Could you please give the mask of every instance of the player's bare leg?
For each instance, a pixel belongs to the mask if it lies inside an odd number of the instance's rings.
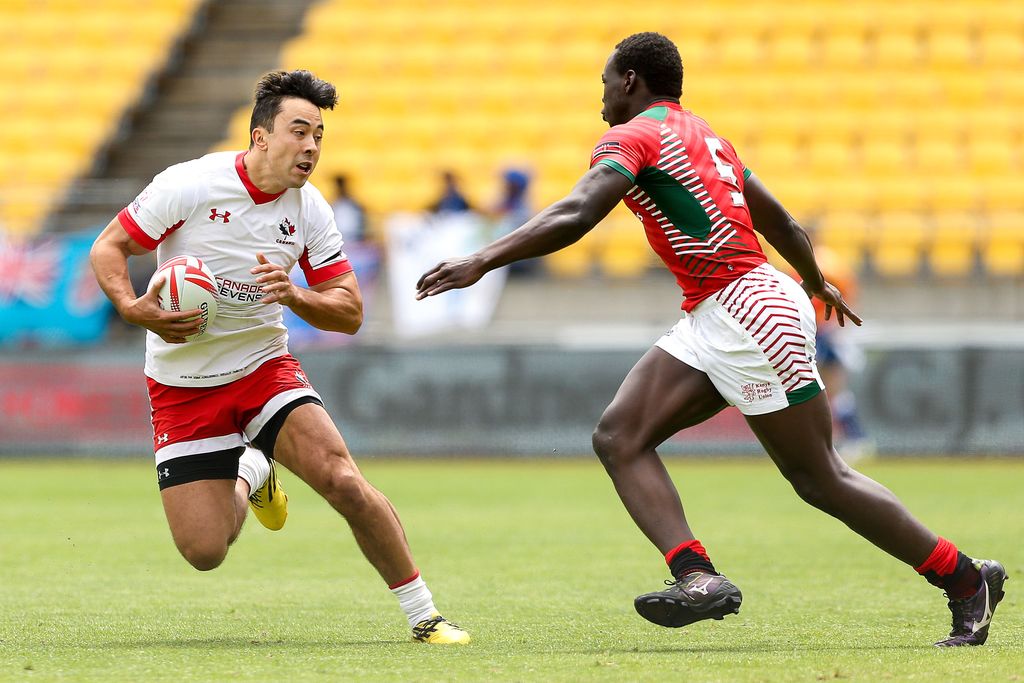
[[[247,498],[237,491],[237,480],[227,479],[193,481],[163,489],[161,495],[164,509],[174,541],[180,553],[192,566],[201,571],[212,570],[222,563],[228,552],[228,547],[237,537],[246,514]]]
[[[727,406],[706,374],[680,361],[661,349],[654,347],[643,356],[627,375],[611,403],[602,416],[593,436],[593,445],[629,514],[640,529],[663,554],[694,537],[686,519],[676,488],[656,451],[656,447],[681,430],[704,421]]]
[[[822,392],[810,400],[774,413],[745,417],[751,428],[780,470],[803,500],[840,520],[884,551],[914,567],[921,565],[936,546],[938,537],[914,517],[894,494],[882,485],[848,467],[834,449],[832,441],[832,419],[826,394]]]
[[[362,552],[389,585],[411,576],[415,568],[403,529],[389,501],[363,477],[337,429],[324,409],[316,404],[305,404],[292,411],[284,422],[274,446],[274,458],[306,482],[346,519]]]
[[[747,417],[748,422],[779,468],[804,500],[842,521],[859,534],[883,550],[913,567],[931,583],[941,588],[949,599],[953,628],[949,635],[935,644],[942,647],[982,645],[986,642],[993,613],[1004,595],[1005,569],[993,560],[974,560],[958,550],[955,545],[933,533],[914,517],[892,492],[880,484],[849,468],[832,447],[832,420],[826,395],[822,393],[807,402],[767,415]]]
[[[362,552],[389,586],[409,620],[415,640],[437,644],[467,644],[471,639],[467,632],[443,618],[434,607],[432,596],[414,564],[406,536],[396,512],[389,500],[366,480],[356,465],[341,435],[324,409],[317,404],[305,404],[296,408],[287,416],[274,444],[274,457],[318,492],[347,521]]]
[[[669,588],[639,596],[634,602],[637,612],[646,619],[662,626],[679,627],[705,619],[719,619],[738,611],[742,598],[739,589],[716,571],[701,543],[694,536],[688,524],[676,489],[655,449],[659,445],[680,430],[701,422],[719,412],[726,404],[706,374],[680,361],[655,346],[632,369],[602,417],[593,437],[594,448],[612,479],[621,500],[638,526],[664,555],[675,581]]]

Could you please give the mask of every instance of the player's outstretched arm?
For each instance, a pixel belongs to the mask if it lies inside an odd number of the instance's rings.
[[[504,236],[470,256],[445,260],[423,275],[417,283],[417,299],[472,285],[488,272],[516,261],[550,254],[576,242],[601,221],[632,187],[633,183],[621,173],[605,165],[598,165],[588,171],[565,198],[550,205],[518,229]]]
[[[262,303],[278,303],[288,306],[295,314],[318,329],[354,335],[361,326],[363,319],[363,305],[361,293],[355,273],[351,271],[306,289],[294,284],[283,266],[269,262],[262,253],[257,253],[258,265],[252,268],[251,272],[257,275],[256,282],[260,284],[264,293]]]
[[[861,325],[862,321],[843,299],[838,289],[825,280],[815,260],[811,242],[807,234],[790,214],[755,175],[751,174],[745,182],[744,197],[749,209],[754,229],[763,235],[768,241],[802,278],[802,286],[809,296],[817,297],[825,303],[825,318],[829,319],[834,308],[838,323],[843,327],[847,318],[856,325]]]
[[[144,295],[136,298],[128,273],[128,257],[144,254],[147,250],[130,237],[115,218],[96,239],[90,251],[90,262],[100,287],[112,302],[118,312],[125,321],[145,328],[155,333],[168,343],[185,343],[186,337],[198,333],[203,322],[198,309],[179,312],[164,311],[159,305],[157,295],[162,279],[155,280]]]

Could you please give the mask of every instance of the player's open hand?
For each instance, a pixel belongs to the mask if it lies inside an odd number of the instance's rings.
[[[257,275],[256,283],[260,284],[263,295],[261,302],[265,304],[278,303],[285,305],[291,305],[298,297],[297,288],[291,280],[284,267],[276,264],[270,263],[263,253],[257,253],[257,260],[259,264],[251,269],[251,273]]]
[[[855,313],[843,299],[839,290],[829,282],[823,280],[823,285],[820,291],[812,291],[804,282],[802,285],[809,296],[819,298],[825,305],[824,319],[829,320],[834,309],[838,324],[843,328],[847,319],[859,327],[862,323],[862,319]]]
[[[167,276],[159,275],[152,282],[147,292],[142,296],[132,301],[121,314],[126,321],[154,332],[165,342],[175,344],[185,343],[187,336],[198,334],[203,323],[199,309],[178,312],[166,311],[160,307],[158,293]]]
[[[486,272],[475,256],[444,260],[422,276],[417,283],[417,300],[421,300],[428,296],[433,296],[452,289],[465,288],[477,282]]]

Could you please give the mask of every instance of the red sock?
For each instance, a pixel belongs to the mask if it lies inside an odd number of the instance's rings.
[[[685,542],[674,548],[665,554],[666,561],[673,576],[678,579],[694,571],[703,571],[718,574],[711,562],[705,549],[698,539],[694,539]]]
[[[939,537],[936,546],[926,560],[920,566],[915,567],[915,571],[924,576],[927,576],[929,572],[933,572],[940,577],[951,574],[956,568],[958,552],[956,545],[946,539]]]
[[[969,557],[960,552],[956,545],[946,539],[939,537],[936,546],[924,563],[914,569],[930,583],[945,590],[949,598],[957,600],[973,596],[980,586],[981,575]]]

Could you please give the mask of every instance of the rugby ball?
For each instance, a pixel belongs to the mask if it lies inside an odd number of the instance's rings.
[[[190,256],[180,256],[168,260],[159,266],[150,283],[162,275],[165,281],[157,291],[159,305],[162,309],[175,312],[199,309],[203,320],[199,333],[185,337],[189,342],[203,335],[211,322],[216,318],[218,311],[217,287],[216,278],[210,270],[200,259]]]

